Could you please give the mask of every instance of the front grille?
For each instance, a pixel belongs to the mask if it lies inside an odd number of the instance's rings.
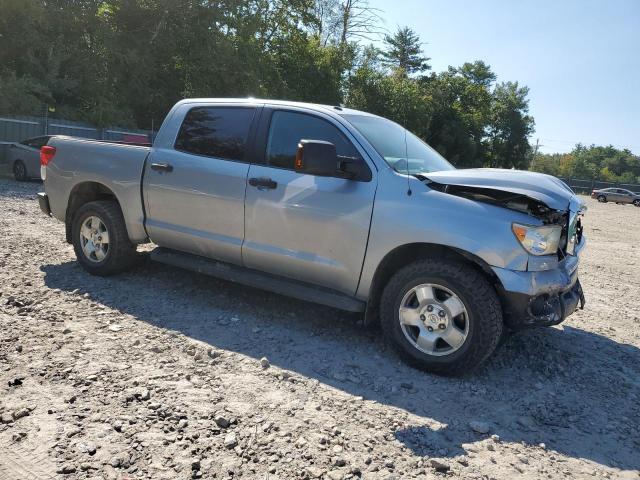
[[[578,216],[576,227],[576,244],[580,244],[582,240],[583,234],[582,217]]]
[[[581,243],[583,235],[582,216],[582,212],[571,212],[571,213],[567,227],[567,240],[565,252],[566,254],[573,255],[577,246]]]

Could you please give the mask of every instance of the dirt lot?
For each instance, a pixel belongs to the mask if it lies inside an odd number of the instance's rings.
[[[601,205],[589,199],[586,231],[590,242],[581,267],[588,307],[557,328],[524,332],[511,337],[485,366],[466,378],[444,378],[422,373],[405,366],[384,346],[377,331],[364,329],[352,315],[146,262],[130,273],[110,278],[89,277],[75,262],[72,248],[64,242],[63,225],[40,214],[34,195],[42,186],[0,180],[0,479],[70,478],[142,479],[231,478],[267,479],[428,478],[640,478],[640,209],[631,206]]]

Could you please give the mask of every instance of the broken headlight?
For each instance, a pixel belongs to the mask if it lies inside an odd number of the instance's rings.
[[[531,254],[538,256],[555,254],[557,252],[562,230],[559,225],[530,226],[513,223],[512,226],[512,231],[525,250]]]

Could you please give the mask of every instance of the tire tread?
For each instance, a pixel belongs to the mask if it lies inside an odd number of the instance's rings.
[[[385,338],[391,341],[393,347],[406,362],[416,368],[437,373],[457,375],[469,372],[486,360],[494,351],[498,345],[504,328],[501,306],[495,289],[482,273],[465,263],[454,260],[442,260],[429,258],[415,262],[399,270],[390,280],[383,292],[381,300],[381,323]],[[395,307],[399,293],[410,279],[426,275],[438,275],[457,283],[472,297],[470,302],[474,304],[466,307],[475,310],[476,325],[474,335],[470,338],[471,342],[465,354],[451,363],[429,363],[410,354],[393,338],[393,323],[398,321]]]
[[[87,203],[78,209],[74,217],[72,231],[73,246],[80,263],[89,273],[100,276],[106,276],[122,272],[128,269],[136,262],[136,246],[129,239],[121,208],[115,200],[99,200]],[[99,265],[94,265],[84,258],[77,234],[79,220],[86,212],[94,212],[109,224],[110,257],[106,263]]]

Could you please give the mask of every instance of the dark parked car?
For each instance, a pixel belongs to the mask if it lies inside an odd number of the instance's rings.
[[[12,144],[9,150],[9,154],[8,159],[13,171],[15,179],[19,181],[25,181],[34,178],[40,178],[40,151],[41,147],[47,144],[51,136],[40,136],[38,137],[30,138],[17,143]]]
[[[617,188],[605,188],[605,189],[592,190],[591,197],[597,199],[600,203],[613,202],[621,204],[631,203],[640,208],[640,195],[625,189]]]

